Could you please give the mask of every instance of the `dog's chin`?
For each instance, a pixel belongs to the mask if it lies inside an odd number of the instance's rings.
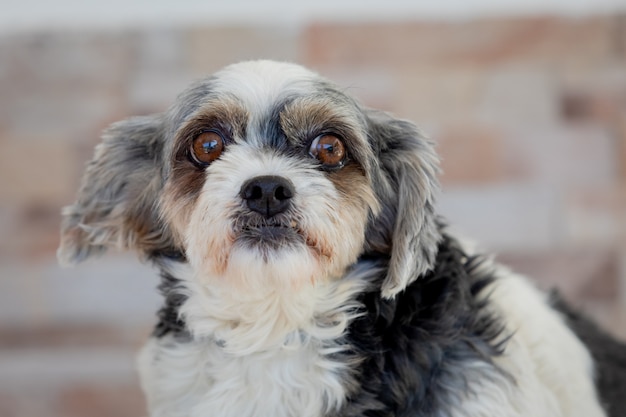
[[[312,284],[324,275],[320,264],[309,248],[303,243],[298,243],[298,238],[287,238],[294,232],[271,230],[254,231],[263,234],[263,239],[271,241],[262,243],[249,237],[243,238],[244,242],[239,242],[233,245],[224,274],[220,281],[223,285],[251,295],[273,290],[281,292],[297,291]]]

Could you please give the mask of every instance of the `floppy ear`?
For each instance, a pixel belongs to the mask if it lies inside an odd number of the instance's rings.
[[[162,183],[161,163],[164,144],[164,129],[162,116],[158,115],[130,119],[115,124],[105,131],[102,142],[96,147],[94,158],[89,162],[75,203],[62,210],[61,242],[57,254],[59,261],[65,265],[75,264],[94,254],[101,253],[111,246],[137,249],[145,254],[168,245],[169,234],[160,223],[156,206]]]
[[[369,250],[390,253],[390,261],[387,275],[382,286],[382,295],[386,298],[392,298],[433,266],[440,237],[439,229],[434,211],[434,201],[439,189],[437,177],[439,171],[438,158],[431,142],[424,138],[415,125],[405,121],[395,119],[386,114],[378,112],[370,112],[368,118],[370,140],[379,160],[378,176],[374,176],[375,188],[379,193],[378,198],[382,205],[382,212],[370,224],[366,238]]]

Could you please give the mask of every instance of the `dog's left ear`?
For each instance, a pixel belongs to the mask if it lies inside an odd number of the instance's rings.
[[[382,297],[392,298],[420,276],[432,268],[435,260],[440,234],[434,210],[434,201],[439,189],[437,176],[439,172],[439,161],[432,143],[426,139],[412,123],[396,119],[384,113],[372,112],[367,114],[369,139],[374,151],[378,155],[379,166],[372,177],[378,198],[382,205],[382,211],[369,225],[366,237],[366,251],[388,253],[390,257],[387,275],[382,285]]]
[[[156,205],[163,181],[161,172],[164,141],[164,123],[161,115],[134,118],[116,123],[106,130],[93,158],[88,165],[75,203],[63,209],[63,218],[61,230],[61,242],[57,255],[61,264],[70,265],[77,263],[112,246],[136,249],[144,255],[169,245],[169,234],[160,222]]]

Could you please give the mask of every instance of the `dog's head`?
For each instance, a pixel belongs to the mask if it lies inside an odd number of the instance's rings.
[[[166,113],[122,121],[107,130],[87,169],[76,203],[65,209],[59,258],[65,263],[76,263],[111,246],[132,248],[149,257],[172,252],[182,252],[194,270],[202,276],[248,287],[250,280],[267,280],[287,286],[340,278],[362,255],[378,254],[388,258],[388,274],[383,284],[382,295],[391,298],[432,266],[439,236],[433,211],[434,195],[437,189],[437,158],[430,143],[424,139],[414,125],[365,109],[331,83],[304,68],[291,64],[257,61],[233,65],[187,89]]]

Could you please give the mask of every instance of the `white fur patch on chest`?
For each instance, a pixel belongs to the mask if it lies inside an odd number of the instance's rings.
[[[206,417],[210,416],[231,417],[261,416],[284,417],[309,417],[320,416],[341,407],[346,395],[341,376],[347,366],[330,358],[338,347],[324,347],[319,342],[311,341],[297,348],[284,348],[237,357],[226,352],[212,340],[177,342],[171,337],[150,340],[141,352],[139,364],[143,387],[147,394],[152,417]]]
[[[364,262],[340,280],[315,287],[309,295],[281,301],[267,297],[264,303],[255,303],[247,306],[225,296],[215,297],[214,293],[201,291],[184,265],[170,265],[169,269],[182,279],[181,284],[195,289],[181,308],[182,315],[186,320],[192,336],[187,340],[178,340],[172,335],[149,341],[140,354],[139,367],[142,385],[147,396],[152,417],[236,417],[259,416],[284,417],[315,417],[329,414],[341,408],[346,399],[350,364],[343,353],[349,348],[342,339],[349,324],[359,313],[358,294],[362,293],[379,271]],[[256,320],[251,327],[242,322],[248,315]],[[293,312],[298,310],[307,312],[296,320]],[[239,325],[229,328],[235,318]],[[269,333],[277,337],[266,339]]]

